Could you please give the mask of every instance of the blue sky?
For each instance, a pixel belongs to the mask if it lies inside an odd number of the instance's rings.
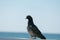
[[[37,25],[37,26],[41,32],[46,33],[60,33],[59,29],[60,31],[60,0],[0,0],[0,32],[27,32],[27,28],[26,30],[27,24],[27,20],[25,19],[27,15],[31,15],[33,17],[35,25]]]

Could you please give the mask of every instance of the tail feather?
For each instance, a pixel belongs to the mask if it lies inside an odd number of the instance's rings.
[[[46,39],[46,37],[41,34],[42,35],[38,35],[38,37],[42,39]]]

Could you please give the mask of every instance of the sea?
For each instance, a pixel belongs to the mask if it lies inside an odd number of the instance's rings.
[[[7,39],[12,38],[10,39],[14,38],[18,38],[21,39],[22,37],[22,39],[26,38],[30,38],[30,35],[27,33],[21,33],[9,32],[0,32],[0,39],[2,39],[9,38]],[[60,40],[60,34],[48,34],[44,33],[46,34],[43,33],[43,34],[47,39],[48,40]],[[39,38],[35,39],[37,40],[41,39]]]

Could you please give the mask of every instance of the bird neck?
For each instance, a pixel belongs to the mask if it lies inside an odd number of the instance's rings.
[[[30,25],[34,24],[33,21],[34,20],[29,20],[28,23],[28,25]]]

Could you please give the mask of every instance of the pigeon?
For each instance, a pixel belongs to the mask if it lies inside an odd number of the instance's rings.
[[[27,28],[29,35],[30,33],[31,38],[37,39],[35,38],[37,37],[41,39],[46,39],[44,35],[42,34],[35,24],[34,25],[33,18],[29,15],[25,18],[28,19],[28,24]]]

